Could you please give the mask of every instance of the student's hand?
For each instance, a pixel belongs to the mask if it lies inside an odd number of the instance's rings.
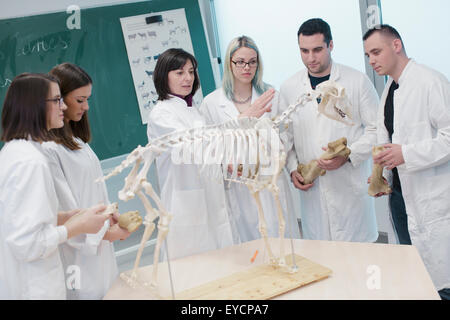
[[[262,116],[264,113],[272,111],[271,110],[272,104],[271,102],[275,94],[275,89],[271,88],[265,92],[251,104],[251,106],[241,114],[240,115],[239,117],[254,117],[258,118]]]
[[[309,190],[313,185],[314,187],[314,183],[309,184],[305,185],[302,183],[304,183],[304,179],[300,173],[296,170],[295,170],[291,172],[291,180],[295,187],[300,190],[305,191]]]
[[[64,224],[67,230],[67,237],[68,239],[80,234],[84,233],[88,233],[92,234],[96,233],[103,227],[104,223],[109,217],[108,215],[97,214],[107,209],[105,205],[97,205],[87,209],[83,209],[79,212],[67,220]]]
[[[127,230],[123,228],[120,227],[118,223],[116,223],[109,228],[105,234],[103,240],[106,240],[112,242],[118,240],[124,240],[129,237],[131,233]]]
[[[339,155],[329,160],[319,159],[317,160],[318,166],[322,169],[329,171],[338,169],[342,166],[347,162],[348,158]],[[321,148],[325,151],[329,148],[324,147]]]
[[[405,163],[402,152],[402,146],[397,144],[384,144],[385,150],[381,152],[377,155],[373,157],[374,163],[387,168],[385,169],[391,170],[396,167]]]
[[[81,209],[77,209],[73,210],[64,212],[59,212],[57,216],[57,226],[60,226],[65,224],[67,220],[71,218],[73,215],[77,214],[80,210]]]
[[[109,220],[110,222],[110,226],[112,226],[118,223],[119,219],[119,214],[118,212],[114,212],[111,216],[110,214]]]

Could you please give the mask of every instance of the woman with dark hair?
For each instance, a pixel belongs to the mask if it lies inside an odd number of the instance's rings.
[[[109,204],[107,190],[104,182],[95,182],[95,180],[103,175],[99,160],[88,144],[91,137],[87,111],[89,110],[88,100],[92,93],[92,81],[89,75],[79,66],[69,63],[64,63],[54,67],[49,73],[60,81],[61,94],[68,108],[64,112],[64,127],[52,131],[55,142],[48,142],[43,145],[49,159],[59,202],[59,208],[64,211],[91,206],[98,203]],[[67,299],[102,299],[118,275],[117,263],[114,254],[113,241],[126,238],[130,235],[127,230],[120,228],[117,223],[118,215],[110,220],[106,221],[104,226],[97,234],[83,235],[74,238],[60,246],[61,257],[64,266],[78,265],[82,276],[79,288],[67,288]]]
[[[164,206],[173,217],[170,223],[167,238],[169,258],[175,258],[205,251],[218,249],[233,244],[232,232],[229,220],[225,198],[223,182],[210,180],[199,175],[199,166],[188,161],[178,161],[172,156],[170,150],[157,157],[156,163],[161,193],[161,199]],[[153,76],[159,100],[150,113],[147,133],[150,140],[174,131],[204,126],[205,120],[196,107],[192,105],[192,98],[199,86],[199,78],[197,72],[197,61],[192,55],[181,49],[167,49],[158,59]]]
[[[263,117],[273,117],[277,115],[278,101],[278,93],[263,81],[263,67],[261,55],[254,41],[249,36],[240,36],[231,40],[224,59],[224,67],[223,86],[205,97],[200,108],[209,124],[218,123],[244,116]],[[235,221],[241,242],[249,241],[260,238],[258,212],[256,203],[246,185],[234,183],[226,189],[226,193],[233,221]],[[283,170],[278,180],[278,185],[280,189],[280,200],[286,223],[285,236],[291,238],[301,238],[294,207],[293,194],[290,189],[287,173]],[[261,201],[267,226],[268,237],[277,237],[279,229],[277,207],[272,195],[268,190],[261,190],[260,195]]]
[[[96,213],[105,209],[104,204],[80,212],[76,210],[58,213],[58,203],[48,161],[42,150],[42,143],[51,139],[49,129],[63,127],[63,112],[66,108],[61,96],[57,79],[48,75],[26,73],[16,77],[8,89],[3,106],[1,123],[2,127],[1,140],[5,142],[0,154],[0,299],[66,299],[64,272],[58,250],[58,245],[82,233],[97,233],[108,217]]]

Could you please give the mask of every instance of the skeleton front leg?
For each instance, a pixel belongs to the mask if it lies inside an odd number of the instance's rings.
[[[269,255],[269,262],[272,266],[277,264],[277,260],[274,256],[271,249],[270,244],[268,240],[267,233],[267,225],[264,216],[262,205],[260,199],[259,191],[254,192],[250,190],[252,195],[256,202],[258,211],[259,223],[259,231],[263,238]]]
[[[157,240],[155,249],[154,253],[153,264],[153,270],[151,286],[157,286],[157,278],[159,259],[160,254],[161,246],[168,233],[170,220],[172,219],[172,215],[166,210],[161,201],[159,197],[154,190],[152,186],[149,182],[146,181],[142,184],[146,194],[150,196],[155,202],[158,208],[159,215],[158,230]]]
[[[132,272],[129,278],[124,272],[120,275],[123,280],[127,282],[130,286],[135,287],[137,278],[137,270],[139,266],[141,257],[144,249],[145,245],[150,238],[155,228],[154,221],[158,215],[158,211],[154,210],[149,201],[146,197],[142,192],[143,191],[138,191],[137,194],[144,206],[146,213],[144,220],[145,229],[140,244]]]
[[[278,172],[272,176],[272,183],[268,187],[268,189],[272,194],[274,198],[277,208],[278,219],[279,227],[280,253],[279,260],[279,266],[286,266],[285,257],[284,243],[285,225],[285,221],[281,204],[279,197],[279,189],[277,184],[278,178],[284,165],[285,161],[285,157],[281,156],[281,159],[277,158],[274,162],[276,168],[275,172]]]

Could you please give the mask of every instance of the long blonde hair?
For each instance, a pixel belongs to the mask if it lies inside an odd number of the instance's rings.
[[[258,63],[254,78],[252,80],[252,84],[258,94],[261,94],[270,88],[270,86],[262,81],[263,70],[263,66],[261,57],[258,49],[254,41],[249,37],[244,35],[239,37],[232,39],[228,46],[225,57],[224,67],[223,84],[223,89],[227,98],[231,100],[233,96],[234,84],[234,80],[232,71],[231,66],[231,58],[237,49],[245,47],[255,50],[257,54]]]

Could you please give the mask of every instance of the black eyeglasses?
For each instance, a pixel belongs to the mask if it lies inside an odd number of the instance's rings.
[[[61,98],[47,99],[44,101],[49,101],[54,103],[58,103],[59,107],[61,107],[61,103],[62,104],[64,100],[62,96]]]
[[[247,64],[250,68],[254,68],[258,65],[258,61],[256,60],[252,60],[248,62],[242,61],[244,60],[235,61],[231,60],[235,65],[236,67],[241,68],[245,68]]]

